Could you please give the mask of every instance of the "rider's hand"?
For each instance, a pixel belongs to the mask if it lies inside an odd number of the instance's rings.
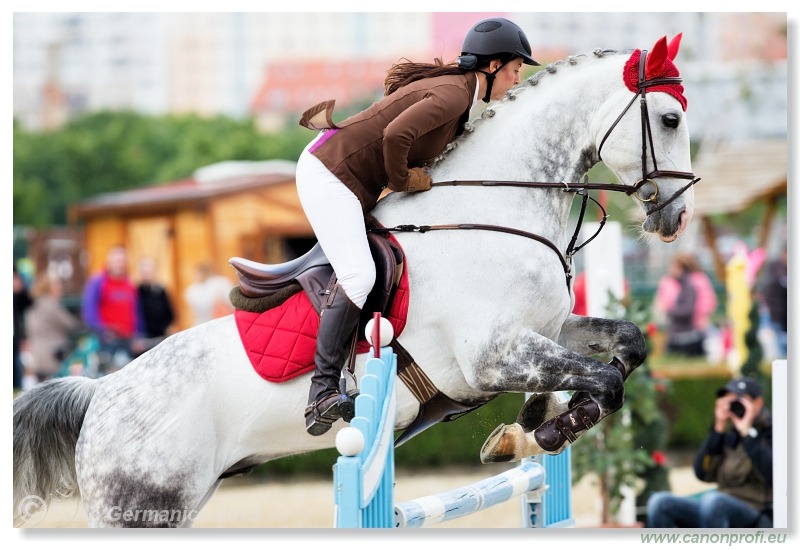
[[[423,168],[410,168],[408,171],[408,177],[405,185],[404,191],[409,192],[418,192],[430,190],[432,181],[430,177]]]

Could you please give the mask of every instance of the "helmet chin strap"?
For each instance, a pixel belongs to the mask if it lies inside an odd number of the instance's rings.
[[[485,95],[482,99],[483,103],[487,103],[490,101],[493,84],[497,73],[505,67],[508,63],[507,61],[499,66],[496,70],[490,73],[476,68],[476,71],[486,75],[487,87]]]

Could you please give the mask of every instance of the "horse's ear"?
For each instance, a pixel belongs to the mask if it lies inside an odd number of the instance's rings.
[[[652,51],[647,55],[646,66],[646,78],[650,78],[658,76],[661,72],[664,63],[667,57],[667,47],[666,36],[662,36],[655,44]]]
[[[667,49],[668,53],[667,55],[668,59],[673,60],[675,59],[679,50],[680,45],[682,37],[682,33],[679,33],[672,39],[668,45]]]

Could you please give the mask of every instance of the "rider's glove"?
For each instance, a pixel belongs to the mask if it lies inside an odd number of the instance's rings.
[[[418,192],[430,190],[432,181],[430,177],[423,168],[410,168],[408,171],[408,176],[404,185],[400,188],[394,190],[405,192]]]

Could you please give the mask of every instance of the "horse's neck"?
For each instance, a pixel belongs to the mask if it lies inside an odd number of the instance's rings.
[[[474,132],[461,137],[455,142],[456,148],[444,156],[442,161],[431,170],[434,180],[465,179],[503,179],[523,181],[576,181],[596,162],[595,139],[597,131],[595,125],[596,115],[609,96],[615,80],[617,89],[623,86],[618,70],[610,71],[608,64],[615,60],[596,59],[580,61],[587,66],[572,67],[568,65],[556,70],[556,74],[544,74],[535,87],[526,82],[521,85],[515,100],[506,99],[488,108],[495,112],[494,116],[477,121]]]
[[[499,180],[553,182],[576,182],[596,161],[596,116],[613,86],[609,72],[621,83],[618,71],[596,66],[604,60],[584,60],[586,67],[565,66],[557,71],[564,74],[545,74],[536,86],[524,83],[515,100],[506,100],[494,107],[495,115],[475,122],[475,131],[457,140],[456,145],[430,172],[434,181],[464,180]],[[481,189],[466,193],[467,188],[458,188],[458,193],[470,195],[468,200],[458,200],[458,208],[475,212],[474,223],[486,223],[480,216],[491,216],[491,210],[499,210],[494,217],[506,218],[506,225],[539,233],[548,233],[556,240],[561,240],[574,195],[559,190],[529,189]],[[453,212],[452,197],[447,197],[441,206]]]

